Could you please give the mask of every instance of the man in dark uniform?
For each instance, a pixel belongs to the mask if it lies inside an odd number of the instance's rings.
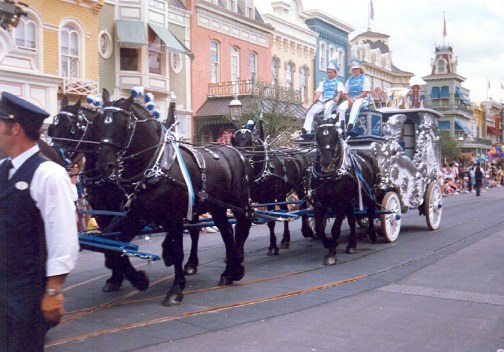
[[[50,115],[36,106],[7,92],[2,92],[0,100],[0,148],[8,157],[0,161],[0,352],[26,351],[43,351],[45,335],[49,327],[58,323],[64,313],[63,304],[62,284],[67,274],[75,267],[78,251],[78,242],[75,212],[70,179],[64,168],[46,159],[40,154],[37,142],[43,121]]]

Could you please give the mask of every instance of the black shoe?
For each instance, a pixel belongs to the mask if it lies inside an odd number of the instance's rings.
[[[305,128],[302,128],[301,130],[301,134],[304,134],[302,135],[307,134],[307,132]]]

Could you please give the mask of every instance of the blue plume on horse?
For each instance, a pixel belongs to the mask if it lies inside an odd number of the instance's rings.
[[[158,110],[155,110],[152,112],[152,116],[157,119],[160,117],[160,114]]]
[[[89,104],[92,104],[94,99],[94,96],[90,95],[89,94],[86,98],[86,102]]]
[[[145,108],[150,111],[154,110],[155,108],[155,104],[151,101],[149,102],[145,105]]]
[[[248,119],[246,126],[245,124],[245,128],[252,130],[254,129],[255,123],[254,121],[250,119],[249,121]]]
[[[154,100],[154,95],[151,93],[147,93],[144,95],[144,99],[145,103],[153,102]]]
[[[136,86],[138,87],[132,87],[130,90],[130,94],[137,98],[143,96],[144,92],[144,87]]]

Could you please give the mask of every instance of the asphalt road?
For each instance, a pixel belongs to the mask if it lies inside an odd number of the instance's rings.
[[[215,286],[224,267],[224,250],[219,234],[202,234],[200,242],[200,266],[197,274],[187,277],[188,283],[182,304],[173,308],[160,305],[171,284],[173,268],[166,268],[161,261],[148,264],[138,258],[133,261],[135,266],[146,270],[151,280],[151,286],[146,292],[137,292],[126,282],[119,293],[102,293],[101,289],[109,273],[104,267],[102,254],[85,251],[81,253],[77,269],[67,279],[65,292],[67,315],[64,322],[49,332],[46,347],[48,352],[71,351],[220,351],[360,351],[411,351],[504,352],[504,188],[490,190],[477,197],[473,194],[463,194],[443,198],[444,210],[440,229],[428,232],[424,216],[413,209],[403,216],[401,232],[396,242],[369,244],[362,229],[357,254],[349,255],[344,253],[345,244],[338,247],[338,264],[330,267],[321,265],[325,252],[320,242],[302,238],[298,220],[290,224],[293,241],[290,249],[282,250],[279,256],[267,256],[268,231],[265,225],[254,226],[246,245],[245,276],[240,284],[224,288]],[[160,254],[162,235],[154,235],[150,240],[140,239],[136,240],[142,251]]]

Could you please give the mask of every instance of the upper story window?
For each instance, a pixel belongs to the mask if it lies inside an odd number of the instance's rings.
[[[294,87],[294,78],[295,66],[293,62],[288,62],[290,63],[286,63],[285,72],[285,84],[287,88],[293,89]]]
[[[60,44],[61,76],[69,78],[80,78],[80,61],[79,57],[80,51],[79,44],[80,38],[79,33],[73,25],[67,24],[61,29],[60,38]]]
[[[140,64],[139,49],[129,48],[120,48],[120,70],[123,71],[139,71]]]
[[[338,71],[339,75],[344,76],[344,63],[345,65],[344,58],[344,51],[340,48],[337,55]]]
[[[305,65],[300,68],[300,83],[301,99],[302,103],[306,103],[308,100],[308,69]]]
[[[254,18],[254,7],[252,3],[252,0],[246,0],[245,3],[246,13],[246,17],[250,18]]]
[[[319,69],[325,71],[327,66],[327,47],[325,43],[326,42],[321,41],[319,44]]]
[[[278,85],[278,77],[279,73],[280,61],[277,57],[273,57],[272,60],[272,84],[274,85]]]
[[[220,67],[220,66],[219,43],[217,41],[213,40],[210,43],[210,53],[211,69],[210,67],[211,75],[211,83],[215,83],[219,82],[220,78],[220,71],[219,73]]]
[[[237,1],[235,0],[228,0],[228,10],[235,12],[237,12]]]
[[[15,42],[18,49],[30,51],[35,52],[37,49],[37,26],[35,22],[32,18],[28,16],[26,17],[22,16],[17,27],[15,29]]]
[[[162,42],[158,35],[149,27],[148,32],[148,47],[149,73],[162,75],[163,71],[163,64],[164,60],[163,47]]]
[[[249,79],[252,80],[257,80],[257,54],[254,52],[253,52],[249,54]]]
[[[445,60],[441,59],[440,58],[437,62],[437,73],[438,73],[442,74],[447,72],[446,69],[446,64]]]
[[[336,49],[334,45],[329,45],[329,61],[337,61],[337,53]]]
[[[231,50],[231,81],[238,81],[240,78],[240,66],[239,49],[236,47],[232,47]]]
[[[100,55],[105,59],[107,59],[111,57],[113,50],[113,43],[111,35],[106,31],[101,31],[99,35],[99,41],[98,46]]]

